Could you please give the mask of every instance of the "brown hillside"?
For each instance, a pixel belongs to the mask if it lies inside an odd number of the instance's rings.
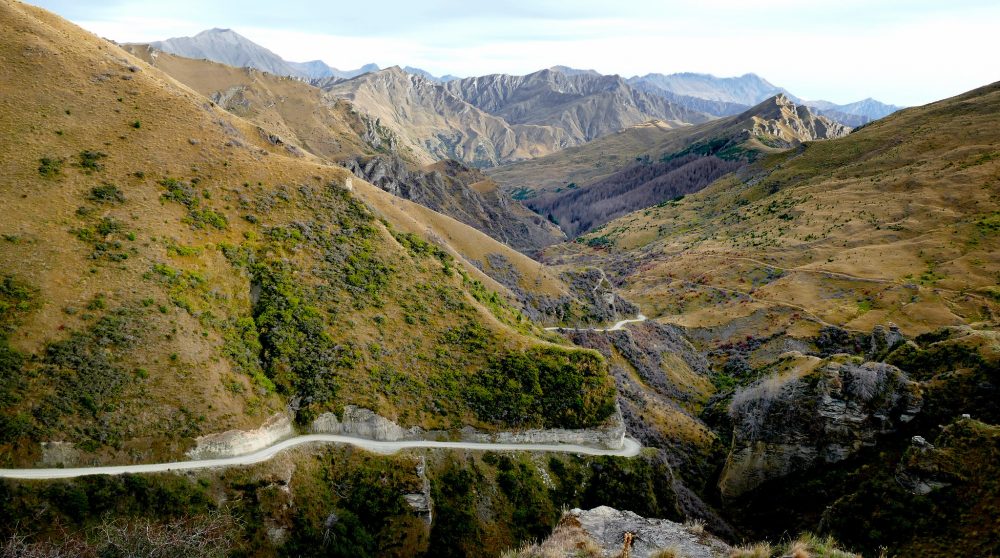
[[[462,224],[385,193],[285,143],[277,144],[256,126],[230,114],[137,58],[43,10],[8,0],[0,2],[0,20],[8,31],[0,45],[0,125],[9,139],[0,153],[5,179],[0,186],[0,234],[2,393],[0,459],[5,463],[36,463],[40,440],[69,441],[95,461],[149,460],[179,457],[198,434],[258,425],[273,412],[290,407],[301,421],[353,402],[403,422],[438,428],[499,425],[481,403],[490,392],[465,393],[493,357],[529,351],[535,361],[579,364],[596,396],[571,419],[589,423],[603,415],[610,392],[602,362],[591,353],[554,348],[538,339],[540,332],[507,303],[475,279],[480,273],[420,238],[424,235],[501,253],[535,271],[530,282],[559,291],[559,283],[515,253]],[[538,425],[556,419],[537,416]]]
[[[999,131],[1000,85],[994,84],[945,101],[902,111],[837,140],[804,144],[801,148],[770,156],[741,176],[723,179],[696,195],[617,219],[585,239],[589,243],[610,245],[610,251],[591,256],[606,262],[630,261],[624,278],[632,298],[665,320],[691,326],[714,328],[739,323],[763,333],[787,327],[805,332],[829,324],[870,332],[872,325],[894,322],[911,335],[943,326],[996,321],[998,306],[1000,175]]]

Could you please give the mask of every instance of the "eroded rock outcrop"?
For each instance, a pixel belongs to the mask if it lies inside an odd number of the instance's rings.
[[[911,493],[922,496],[950,486],[976,484],[983,488],[996,483],[996,470],[1000,465],[997,459],[1000,455],[1000,427],[978,421],[966,416],[945,427],[933,444],[919,436],[914,436],[896,471],[896,481]],[[987,482],[977,482],[985,479],[992,479]]]
[[[899,369],[884,363],[859,363],[841,355],[824,361],[804,374],[789,374],[769,377],[735,394],[730,409],[734,429],[732,445],[718,486],[725,498],[735,498],[753,490],[766,482],[804,471],[821,464],[843,461],[865,447],[875,445],[879,436],[895,431],[898,425],[910,421],[920,410],[923,402],[920,388]]]

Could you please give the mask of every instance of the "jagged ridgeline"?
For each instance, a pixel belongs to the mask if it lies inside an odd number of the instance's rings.
[[[541,342],[542,331],[491,289],[502,288],[413,231],[427,228],[408,221],[392,224],[387,195],[355,177],[348,192],[350,173],[283,144],[116,47],[38,9],[5,0],[0,6],[4,29],[1,127],[9,132],[0,159],[7,173],[0,189],[3,211],[0,251],[0,318],[3,328],[0,355],[0,455],[5,466],[38,462],[41,441],[65,441],[101,461],[179,458],[199,434],[258,425],[274,412],[290,407],[301,422],[349,403],[365,407],[405,424],[433,428],[593,425],[613,413],[614,388],[603,359],[594,352]],[[458,237],[486,238],[464,225],[450,223]],[[511,386],[522,395],[516,401],[503,398]]]

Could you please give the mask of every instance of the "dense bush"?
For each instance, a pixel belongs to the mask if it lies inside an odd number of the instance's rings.
[[[580,428],[599,424],[614,412],[615,389],[604,361],[596,352],[545,347],[521,352],[515,352],[491,359],[486,367],[473,376],[467,387],[467,399],[481,420],[504,426],[532,426]]]
[[[262,347],[261,358],[267,375],[282,393],[301,396],[304,406],[323,404],[334,399],[340,386],[336,370],[353,367],[359,357],[355,348],[350,344],[337,344],[327,332],[323,311],[311,304],[285,264],[276,263],[272,265],[256,264],[252,272],[254,281],[260,287],[260,296],[254,308],[254,320]]]
[[[117,362],[118,351],[135,347],[142,335],[144,329],[138,311],[127,309],[120,309],[101,318],[86,331],[72,333],[68,339],[54,342],[47,346],[43,359],[43,376],[52,383],[51,388],[32,413],[42,432],[57,428],[67,415],[81,417],[97,423],[101,427],[85,428],[79,435],[85,439],[84,449],[106,444],[116,445],[120,435],[104,417],[118,405],[120,395],[132,380],[132,375]]]
[[[9,346],[8,340],[22,316],[34,307],[36,294],[34,289],[11,276],[2,276],[0,280],[0,445],[10,443],[29,433],[32,427],[29,417],[15,410],[14,405],[19,402],[26,383],[23,367],[25,363],[25,357],[18,351]]]
[[[510,502],[512,509],[510,527],[513,537],[517,540],[541,539],[547,536],[558,519],[559,514],[534,463],[513,459],[505,455],[501,455],[496,458],[497,474],[497,484]]]
[[[432,496],[435,506],[435,519],[432,525],[428,555],[444,558],[473,556],[478,555],[483,543],[482,526],[477,514],[478,499],[476,485],[483,480],[470,465],[453,460],[449,460],[444,469],[432,484]]]
[[[339,451],[333,450],[320,460],[323,465],[315,473],[296,473],[298,486],[304,489],[295,495],[294,527],[282,551],[282,555],[299,557],[312,556],[358,558],[406,555],[407,523],[423,523],[412,512],[402,495],[419,491],[421,487],[415,473],[415,463],[406,458],[379,456],[353,450]],[[260,502],[249,501],[246,505],[251,514],[260,508]]]

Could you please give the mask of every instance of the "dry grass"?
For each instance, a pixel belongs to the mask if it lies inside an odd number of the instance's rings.
[[[690,533],[700,538],[706,536],[705,523],[702,519],[687,519],[682,526]]]
[[[233,67],[205,60],[195,60],[158,52],[154,57],[145,45],[129,45],[127,50],[205,96],[218,97],[217,93],[239,91],[237,96],[221,103],[224,107],[320,157],[333,162],[347,157],[373,153],[374,149],[360,138],[366,129],[359,121],[360,116],[348,101],[331,102],[325,99],[322,91],[296,79]],[[558,278],[529,258],[477,231],[471,235],[469,227],[421,206],[393,196],[354,179],[355,191],[403,230],[432,237],[447,245],[461,258],[485,262],[487,254],[501,254],[513,263],[522,278],[520,288],[527,292],[559,297],[567,293],[567,289]],[[426,153],[418,154],[402,149],[399,155],[415,163],[427,163]],[[474,269],[472,273],[498,292],[505,292],[505,288]],[[487,180],[473,185],[477,191],[484,192],[497,188],[493,181]],[[427,169],[436,170],[438,165],[428,165]]]
[[[360,137],[366,129],[357,112],[347,103],[329,103],[324,101],[321,90],[297,79],[229,66],[210,61],[185,58],[158,51],[154,53],[146,45],[124,45],[125,50],[209,98],[214,98],[226,110],[256,123],[287,142],[296,144],[314,154],[329,160],[362,154],[372,154],[375,150]]]
[[[63,533],[59,542],[30,542],[25,538],[15,534],[0,543],[0,558],[93,558],[122,557],[167,558],[175,556],[183,556],[193,558],[221,558],[228,555],[234,546],[238,527],[227,514],[215,513],[204,517],[181,519],[158,523],[147,519],[129,521],[105,519],[92,529],[88,537],[81,533]]]
[[[839,549],[836,541],[831,537],[822,537],[808,533],[805,533],[795,540],[789,543],[784,549],[783,556],[791,558],[861,558],[860,555],[849,552]]]
[[[516,550],[508,550],[501,554],[501,558],[565,558],[569,556],[576,558],[603,558],[604,554],[602,549],[587,532],[583,530],[578,521],[571,517],[565,516],[550,536],[540,543],[529,543]]]
[[[771,558],[772,554],[772,547],[769,543],[763,542],[753,544],[734,547],[730,554],[730,558]]]

